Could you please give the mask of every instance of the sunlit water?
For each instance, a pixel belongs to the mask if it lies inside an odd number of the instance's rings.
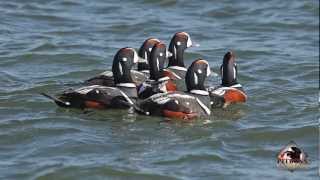
[[[319,2],[315,0],[273,1],[236,1],[226,0],[220,1],[152,0],[119,1],[87,0],[12,0],[0,2],[0,167],[0,179],[104,179],[108,177],[116,179],[303,179],[318,179],[318,127],[319,39]],[[217,72],[225,52],[232,50],[236,53],[239,70],[239,80],[244,86],[249,97],[248,102],[244,105],[237,105],[224,110],[215,110],[210,120],[201,120],[190,123],[172,122],[165,122],[163,118],[142,116],[128,113],[124,111],[86,111],[62,109],[37,93],[46,92],[53,94],[80,83],[84,80],[111,67],[113,56],[119,48],[127,46],[138,48],[147,37],[156,37],[167,43],[176,31],[187,31],[200,46],[188,49],[185,55],[186,63],[190,64],[195,58],[202,57],[209,61],[213,71]],[[308,153],[311,163],[306,170],[290,172],[276,168],[276,153],[292,139]],[[219,83],[219,77],[212,77],[207,84],[212,85]]]

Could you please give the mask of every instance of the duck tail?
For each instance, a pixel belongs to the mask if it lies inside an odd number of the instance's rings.
[[[60,99],[46,93],[41,92],[40,94],[49,99],[54,101],[57,105],[64,107],[68,107],[70,106],[70,102],[66,102]]]

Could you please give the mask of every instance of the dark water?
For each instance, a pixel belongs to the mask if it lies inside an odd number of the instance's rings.
[[[127,1],[79,0],[7,0],[0,2],[0,173],[0,179],[196,179],[318,179],[319,91],[318,87],[319,79],[319,1],[314,0],[230,1],[143,0]],[[168,42],[176,31],[188,31],[195,42],[200,43],[200,47],[188,49],[185,56],[187,64],[199,57],[207,59],[216,73],[225,52],[230,49],[235,51],[239,68],[239,80],[246,88],[249,98],[247,104],[234,106],[225,110],[215,110],[210,120],[187,123],[176,122],[164,123],[162,118],[139,116],[122,111],[99,111],[86,113],[76,110],[64,110],[37,94],[44,91],[52,94],[74,85],[106,69],[110,69],[114,53],[121,47],[130,46],[138,48],[145,38],[152,36]],[[291,140],[295,140],[309,155],[311,163],[308,169],[291,173],[276,168],[275,159],[277,152]],[[219,77],[212,77],[208,84],[214,84],[218,82]]]

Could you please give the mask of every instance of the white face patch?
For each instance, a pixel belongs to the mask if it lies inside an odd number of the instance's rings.
[[[168,51],[166,51],[166,57],[168,58],[172,56],[172,53]]]
[[[211,70],[209,64],[207,64],[207,77],[209,77],[211,73]]]
[[[200,69],[198,69],[198,73],[201,74],[202,74],[202,70]]]
[[[162,51],[160,54],[159,52],[159,56],[162,57],[163,55]]]
[[[192,46],[192,42],[189,34],[185,32],[180,32],[183,34],[187,36],[187,47],[191,47]]]
[[[176,46],[178,46],[182,45],[181,44],[180,40],[179,42],[178,40],[176,44],[178,45]]]
[[[191,47],[192,46],[192,42],[189,34],[188,33],[184,33],[186,34],[188,38],[187,43],[187,47]]]
[[[148,50],[149,50],[150,53],[152,50],[151,46]]]
[[[130,48],[134,53],[133,63],[137,63],[139,61],[139,57],[136,51],[132,48]]]
[[[123,56],[122,61],[126,62],[128,60],[126,59],[128,58],[124,57]]]
[[[194,82],[197,86],[198,82],[198,77],[196,73],[194,73]]]

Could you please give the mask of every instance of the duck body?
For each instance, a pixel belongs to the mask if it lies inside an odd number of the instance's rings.
[[[231,104],[236,103],[241,103],[246,102],[247,98],[247,96],[241,84],[238,83],[237,78],[237,66],[235,62],[235,57],[234,53],[230,51],[226,53],[223,59],[223,62],[220,68],[221,78],[221,85],[220,85],[216,87],[209,87],[208,89],[212,103],[211,106],[213,108],[217,108],[226,107]]]
[[[187,88],[187,92],[180,92],[178,91],[155,94],[148,98],[138,103],[144,114],[149,115],[163,116],[165,117],[181,119],[191,119],[196,118],[207,117],[211,114],[210,107],[210,97],[208,91],[205,90],[204,86],[204,82],[205,78],[209,75],[209,66],[208,62],[204,60],[199,59],[194,61],[188,69],[185,80]]]
[[[187,120],[196,118],[207,117],[209,116],[211,112],[209,108],[210,106],[210,99],[208,94],[204,95],[199,95],[191,93],[185,92],[170,92],[166,93],[162,93],[156,94],[152,96],[141,102],[140,101],[139,107],[144,110],[144,114],[151,115],[161,116],[178,119],[183,119]]]
[[[138,97],[137,92],[136,85],[133,81],[131,73],[131,69],[137,61],[135,50],[131,48],[123,48],[118,51],[114,57],[112,68],[113,81],[114,86],[108,86],[96,85],[86,86],[76,89],[72,89],[65,91],[61,94],[56,97],[53,97],[46,94],[42,94],[53,100],[57,105],[62,107],[79,108],[83,109],[84,108],[107,109],[108,108],[127,108],[132,107]]]
[[[132,83],[132,87],[120,87],[122,86],[114,87],[108,87],[97,85],[88,86],[82,87],[78,89],[72,90],[68,90],[64,92],[55,100],[56,104],[62,107],[81,108],[79,109],[90,108],[98,109],[115,108],[129,108],[131,104],[135,103],[137,96],[136,86]]]

